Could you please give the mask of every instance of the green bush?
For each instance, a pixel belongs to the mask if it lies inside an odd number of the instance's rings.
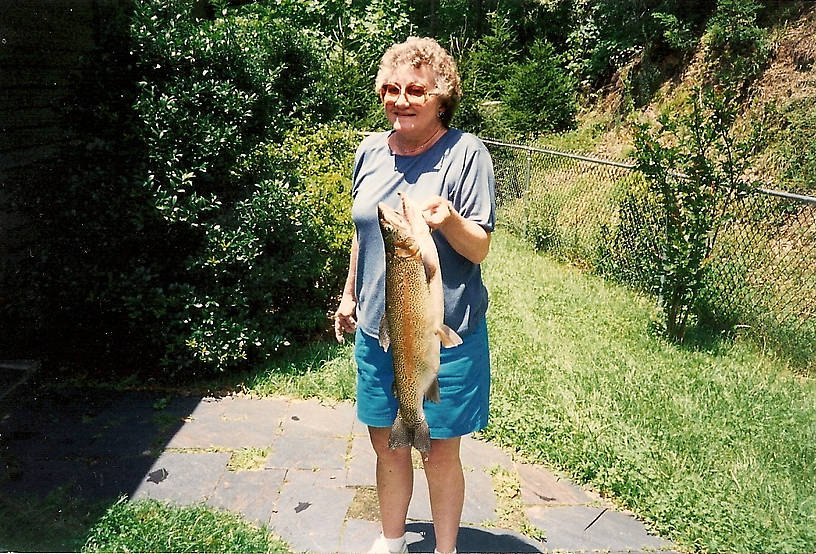
[[[757,77],[768,60],[771,52],[767,31],[758,26],[757,18],[763,3],[758,0],[718,0],[716,11],[707,24],[705,42],[708,47],[707,58],[716,66],[715,77],[726,85],[731,87],[749,84]]]
[[[730,209],[735,201],[745,196],[756,185],[748,179],[749,157],[754,148],[751,138],[736,139],[733,127],[738,111],[734,93],[721,93],[711,89],[702,89],[694,96],[690,112],[673,118],[661,117],[656,131],[643,124],[637,130],[635,138],[638,169],[648,178],[650,192],[658,198],[665,242],[658,266],[659,282],[655,283],[664,319],[665,330],[670,339],[682,341],[700,295],[711,254],[724,223],[731,217]]]
[[[532,47],[528,60],[515,65],[506,85],[503,97],[504,110],[511,127],[525,134],[532,134],[561,131],[574,128],[577,106],[572,79],[560,67],[552,45],[545,42],[538,42]]]
[[[197,15],[190,0],[139,1],[126,9],[90,62],[72,118],[76,138],[52,170],[55,179],[42,188],[18,189],[17,204],[34,222],[23,245],[37,256],[4,283],[4,290],[22,291],[3,304],[3,319],[25,325],[39,350],[28,354],[118,363],[121,371],[155,372],[158,363],[168,375],[228,369],[245,362],[262,360],[278,348],[327,327],[325,314],[342,282],[338,251],[346,264],[348,235],[340,215],[348,203],[346,182],[338,176],[354,146],[346,129],[343,144],[322,138],[302,143],[311,156],[338,160],[337,167],[302,175],[291,157],[277,151],[297,121],[314,121],[333,111],[330,94],[314,94],[322,85],[324,61],[316,57],[315,43],[284,20],[268,17],[263,7],[253,4],[235,10],[219,9],[209,17]]]

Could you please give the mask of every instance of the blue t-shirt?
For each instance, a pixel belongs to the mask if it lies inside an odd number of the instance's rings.
[[[495,184],[492,160],[486,147],[476,136],[451,128],[428,151],[412,156],[395,155],[386,143],[391,131],[371,135],[362,141],[355,155],[352,189],[352,218],[355,224],[359,248],[356,277],[357,315],[358,324],[365,333],[377,338],[385,302],[384,278],[385,272],[385,251],[378,221],[377,204],[381,201],[396,209],[399,205],[398,192],[402,192],[420,204],[435,195],[449,199],[458,213],[492,233],[495,225]],[[445,314],[444,323],[465,337],[485,316],[488,303],[487,291],[482,281],[480,267],[459,254],[450,246],[440,230],[431,233],[438,249],[442,275]]]

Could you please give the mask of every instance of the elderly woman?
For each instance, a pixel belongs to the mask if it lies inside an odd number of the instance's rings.
[[[418,203],[433,234],[440,260],[444,295],[444,322],[465,341],[458,347],[442,350],[439,374],[440,403],[424,403],[431,436],[431,448],[424,467],[428,483],[438,553],[456,552],[456,542],[464,499],[464,479],[459,453],[461,437],[487,426],[490,379],[490,364],[485,317],[488,301],[479,265],[487,255],[495,219],[494,175],[490,154],[477,137],[449,127],[462,93],[454,59],[433,39],[413,37],[388,49],[382,59],[375,86],[392,129],[364,138],[357,151],[353,170],[352,213],[356,231],[352,246],[348,275],[339,307],[335,315],[335,333],[341,342],[343,333],[356,331],[355,356],[358,368],[357,403],[358,418],[368,426],[371,441],[377,457],[376,474],[382,533],[371,552],[406,552],[405,523],[413,487],[413,471],[410,447],[389,449],[388,439],[398,408],[392,391],[393,363],[390,352],[384,352],[377,339],[385,301],[384,287],[385,251],[378,223],[378,202],[398,207],[400,191]]]

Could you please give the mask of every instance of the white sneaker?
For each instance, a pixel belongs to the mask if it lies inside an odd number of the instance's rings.
[[[404,535],[401,539],[387,539],[381,534],[373,544],[367,553],[372,554],[401,554],[408,553],[407,542]],[[389,542],[393,543],[397,542],[396,550],[393,545],[389,549]]]

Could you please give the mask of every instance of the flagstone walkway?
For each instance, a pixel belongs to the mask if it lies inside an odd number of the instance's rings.
[[[365,427],[356,419],[353,403],[323,405],[317,401],[285,398],[213,397],[171,397],[139,392],[88,393],[68,388],[15,406],[3,406],[0,434],[3,459],[7,462],[9,478],[0,482],[0,494],[44,494],[58,486],[70,485],[76,495],[97,499],[127,494],[133,499],[152,498],[185,505],[201,503],[239,513],[251,521],[268,526],[298,552],[365,552],[377,536],[374,458]],[[672,544],[650,534],[638,519],[541,466],[515,462],[502,449],[467,436],[462,443],[462,461],[465,469],[466,497],[458,545],[458,552],[670,552]],[[410,552],[433,552],[434,543],[427,488],[423,471],[415,468],[415,489],[409,512],[408,539]],[[493,473],[521,484],[516,506],[544,536],[538,541],[503,527],[497,510],[513,499],[496,497]]]

